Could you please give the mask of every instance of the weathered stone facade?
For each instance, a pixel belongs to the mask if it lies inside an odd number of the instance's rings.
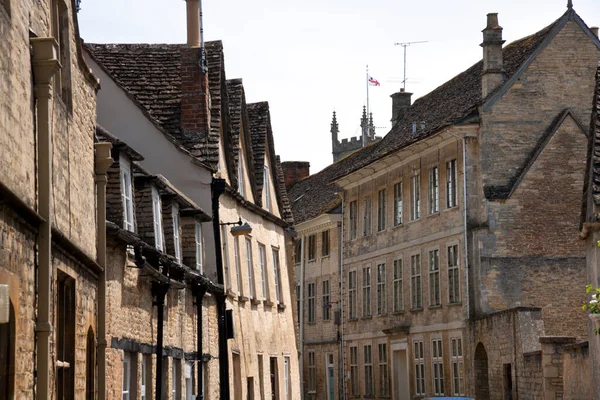
[[[100,268],[96,262],[96,202],[94,134],[97,81],[83,61],[81,55],[74,1],[49,1],[33,2],[4,1],[0,7],[0,146],[8,155],[0,164],[0,196],[3,200],[0,222],[1,239],[0,252],[0,283],[9,286],[12,314],[8,325],[10,350],[1,352],[11,360],[0,360],[5,367],[1,398],[27,398],[53,396],[60,390],[68,398],[85,398],[88,392],[94,393],[94,380],[88,377],[95,372],[94,357],[97,328],[97,287]],[[47,58],[41,49],[52,45],[58,50],[57,59]],[[49,258],[41,257],[40,245],[49,249]],[[48,165],[41,164],[48,154]],[[50,152],[43,143],[49,143]],[[47,306],[49,312],[40,312]],[[55,38],[55,42],[42,38]]]
[[[395,114],[393,130],[378,143],[353,153],[319,173],[295,183],[290,190],[297,227],[310,224],[340,205],[337,195],[343,193],[343,325],[345,396],[407,399],[443,395],[466,395],[481,399],[519,398],[552,398],[563,395],[573,375],[565,360],[566,344],[585,338],[586,315],[581,312],[586,281],[584,246],[572,233],[578,232],[588,139],[585,124],[591,112],[589,97],[593,92],[595,67],[600,57],[600,42],[569,5],[567,13],[545,29],[502,48],[501,31],[496,14],[488,14],[488,26],[484,31],[484,60]],[[326,386],[319,382],[313,397],[328,398]],[[315,328],[304,322],[304,331],[318,331],[325,326],[319,319]],[[303,380],[307,388],[307,356],[304,351]],[[297,275],[299,284],[305,286],[312,278]],[[306,308],[307,288],[303,289],[302,307]],[[501,71],[494,67],[500,61]]]

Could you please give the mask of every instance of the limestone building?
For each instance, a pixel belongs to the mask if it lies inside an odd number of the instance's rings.
[[[0,3],[0,144],[4,154],[0,164],[0,285],[4,309],[0,330],[0,399],[27,398],[93,398],[96,388],[96,376],[103,376],[100,357],[96,358],[102,312],[97,304],[105,297],[100,287],[103,273],[101,220],[96,218],[104,209],[102,180],[110,162],[108,147],[95,144],[94,134],[97,79],[83,60],[74,1],[52,0],[33,2],[5,0]]]
[[[223,283],[226,292],[205,295],[209,314],[202,317],[208,325],[202,356],[207,369],[208,390],[204,398],[266,398],[299,399],[298,365],[292,308],[293,298],[289,275],[293,273],[293,264],[289,266],[285,243],[291,235],[292,219],[279,161],[276,155],[267,103],[247,104],[241,79],[226,80],[223,47],[220,41],[201,43],[197,32],[197,2],[190,0],[188,4],[188,45],[102,44],[86,44],[88,61],[101,80],[103,87],[98,96],[98,123],[145,156],[138,164],[152,176],[162,175],[202,210],[211,210],[216,219],[200,224],[204,241],[204,277],[212,282]],[[233,334],[233,340],[220,335],[225,331],[211,328],[212,303],[216,306],[218,321],[224,321],[230,315],[227,332]],[[182,342],[184,359],[192,347]],[[227,353],[221,353],[223,338],[227,345]],[[180,359],[182,353],[174,353],[171,358]],[[227,380],[229,386],[218,386]]]
[[[480,399],[546,397],[561,396],[569,383],[554,366],[564,361],[561,345],[586,337],[586,316],[581,311],[586,281],[584,244],[572,234],[578,231],[588,138],[587,126],[600,47],[596,30],[590,30],[569,4],[566,13],[541,31],[505,46],[497,14],[489,14],[483,34],[483,60],[410,105],[410,93],[400,92],[393,96],[393,129],[380,141],[349,155],[320,172],[295,183],[289,191],[295,221],[300,232],[296,271],[304,271],[297,280],[305,336],[302,345],[304,392],[312,398],[332,399],[326,381],[311,381],[312,368],[323,370],[327,365],[324,357],[311,358],[311,352],[320,351],[322,344],[312,342],[308,332],[324,331],[327,324],[317,312],[314,327],[305,322],[312,306],[308,299],[323,297],[320,281],[333,279],[319,262],[309,262],[308,255],[318,222],[343,209],[340,294],[328,301],[343,304],[342,338],[343,375],[334,368],[334,380],[341,380],[345,398],[366,397],[404,399],[446,395],[466,395]],[[315,293],[307,291],[313,281]]]

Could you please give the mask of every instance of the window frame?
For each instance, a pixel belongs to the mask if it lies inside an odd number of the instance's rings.
[[[252,242],[250,238],[246,237],[245,239],[246,253],[246,260],[248,277],[249,287],[249,296],[252,300],[256,298],[256,294],[254,278],[253,261],[252,246]]]
[[[423,294],[422,291],[422,275],[421,254],[417,253],[411,255],[410,263],[411,273],[411,309],[415,310],[419,310],[423,308],[422,301]]]
[[[366,237],[372,235],[372,200],[371,196],[365,196],[363,200],[363,237]]]
[[[458,203],[457,198],[457,162],[456,158],[446,162],[446,192],[447,208],[449,209],[457,207]]]
[[[373,382],[373,367],[372,346],[371,344],[363,345],[363,362],[364,368],[365,396],[374,396],[375,394]]]
[[[330,314],[331,307],[330,298],[330,281],[328,280],[323,280],[322,283],[322,293],[323,315],[323,320],[325,321],[329,321],[331,317]]]
[[[308,392],[311,393],[316,393],[316,367],[315,354],[314,350],[309,350],[308,353],[308,372],[309,370],[308,379]]]
[[[204,253],[203,238],[202,225],[199,221],[195,221],[194,232],[195,230],[195,248],[196,264],[196,268],[202,275],[204,272],[203,268],[204,262]]]
[[[357,281],[358,283],[357,276],[357,270],[353,270],[348,272],[348,296],[349,318],[351,321],[357,319]]]
[[[379,384],[379,397],[385,397],[389,396],[389,374],[388,370],[387,349],[387,343],[378,343],[378,362],[379,378],[378,376]]]
[[[243,290],[243,286],[241,274],[241,257],[239,243],[239,236],[234,236],[234,261],[236,270],[237,292],[238,296],[242,295],[244,291]]]
[[[315,323],[315,309],[316,287],[316,282],[311,282],[307,284],[307,323],[311,324]]]
[[[267,300],[269,298],[268,287],[268,273],[267,268],[266,251],[266,247],[262,244],[258,242],[259,254],[259,265],[260,263],[262,282],[263,300]]]
[[[394,259],[393,284],[393,289],[394,313],[400,313],[404,311],[403,290],[403,259],[401,258]]]
[[[378,218],[377,222],[378,226],[377,225],[378,232],[383,232],[386,228],[386,200],[387,192],[385,188],[378,191],[378,213],[377,218]]]
[[[182,257],[181,244],[180,221],[179,205],[175,201],[172,205],[172,217],[173,231],[174,249],[175,257],[178,263],[181,264]]]
[[[275,287],[276,301],[282,305],[282,298],[280,277],[279,264],[279,250],[274,248],[272,250],[273,265],[274,273]]]
[[[314,261],[316,258],[316,234],[314,234],[308,236],[308,261]]]
[[[269,211],[270,213],[272,210],[272,204],[270,188],[270,183],[269,168],[265,163],[263,170],[263,190],[265,198],[265,209]]]
[[[441,305],[441,293],[440,270],[440,259],[439,248],[429,250],[429,278],[429,306],[432,307]]]
[[[121,194],[123,209],[123,229],[131,232],[135,232],[134,204],[133,195],[133,182],[131,170],[131,162],[122,152],[119,156],[119,169],[121,189]]]
[[[387,301],[386,278],[386,263],[382,262],[377,264],[377,274],[376,278],[377,282],[377,315],[383,315],[387,314]]]
[[[464,367],[462,343],[462,337],[454,337],[454,336],[450,338],[450,352],[451,362],[452,384],[452,390],[453,396],[465,396],[464,375]]]
[[[358,236],[358,204],[357,199],[349,202],[349,218],[350,236],[350,240],[355,240]]]
[[[362,268],[362,316],[363,318],[372,316],[371,303],[372,302],[371,295],[371,282],[372,278],[371,271],[371,266],[367,265]]]
[[[444,396],[444,376],[443,353],[443,344],[441,338],[435,338],[431,340],[432,348],[432,366],[433,374],[432,372],[433,391],[436,396]]]
[[[394,226],[402,225],[403,221],[403,193],[402,180],[394,185]]]
[[[439,169],[437,165],[429,169],[429,214],[431,215],[439,213]]]
[[[461,304],[460,281],[460,270],[459,247],[457,244],[452,244],[447,247],[447,259],[448,281],[448,298],[449,304]]]
[[[415,221],[420,219],[420,174],[416,174],[410,178],[411,186],[411,221]]]
[[[351,389],[351,393],[353,397],[360,397],[360,386],[358,364],[358,345],[353,345],[349,347],[350,353],[350,369]]]
[[[330,254],[330,230],[328,229],[329,230],[324,230],[321,234],[321,256],[324,257],[328,257]]]
[[[414,340],[413,343],[413,364],[414,368],[415,388],[415,396],[425,396],[426,390],[425,370],[424,349],[424,344],[423,340]]]
[[[237,180],[238,186],[238,193],[243,197],[245,197],[244,173],[243,164],[243,163],[241,156],[238,162],[238,182]]]
[[[162,221],[162,203],[159,191],[155,186],[152,186],[151,192],[153,215],[153,223],[154,233],[155,247],[159,250],[164,252],[164,241]]]

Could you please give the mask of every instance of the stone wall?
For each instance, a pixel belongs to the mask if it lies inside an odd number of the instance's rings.
[[[524,354],[523,365],[523,370],[519,378],[518,382],[520,390],[519,391],[524,398],[534,400],[543,399],[543,379],[542,358],[541,351],[538,351]]]
[[[593,395],[594,391],[594,376],[591,368],[591,360],[589,356],[589,349],[588,342],[584,342],[565,346],[563,354],[563,364],[564,400],[589,399],[594,399]]]

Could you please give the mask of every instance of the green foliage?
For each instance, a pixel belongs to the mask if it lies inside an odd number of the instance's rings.
[[[595,287],[591,284],[586,285],[586,293],[591,296],[590,300],[582,305],[582,309],[589,312],[591,314],[596,314],[600,315],[600,287]],[[600,334],[600,328],[594,330],[597,335]]]

